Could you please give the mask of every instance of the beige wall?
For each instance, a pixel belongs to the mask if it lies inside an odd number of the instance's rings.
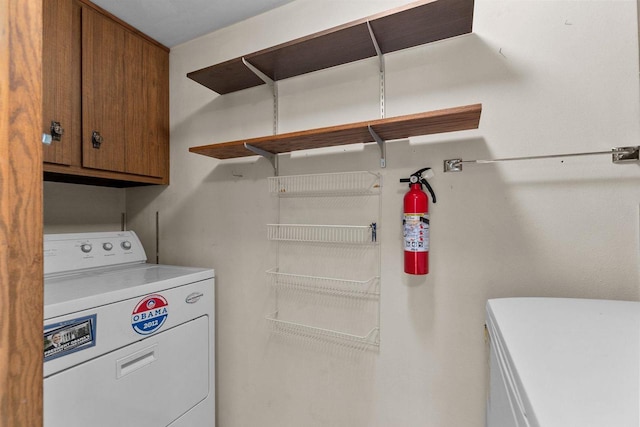
[[[255,158],[224,162],[188,153],[188,147],[271,133],[271,104],[268,89],[261,87],[221,97],[184,77],[187,72],[405,3],[401,1],[298,0],[281,8],[174,48],[171,54],[171,185],[165,189],[147,187],[126,190],[130,227],[138,232],[149,251],[155,246],[154,212],[160,212],[160,262],[215,267],[217,276],[217,382],[219,426],[308,426],[382,427],[395,426],[484,426],[487,365],[483,326],[485,299],[512,296],[544,296],[640,300],[638,269],[640,170],[637,164],[614,166],[606,156],[584,157],[465,166],[464,173],[442,174],[443,159],[478,159],[606,150],[613,146],[637,145],[639,131],[637,1],[506,1],[476,0],[474,34],[387,55],[387,116],[392,116],[482,102],[483,112],[479,130],[388,143],[387,169],[379,169],[376,145],[347,147],[281,156],[281,175],[358,170],[379,171],[383,176],[381,231],[382,252],[381,341],[379,353],[350,353],[322,345],[271,336],[264,320],[275,304],[263,273],[277,262],[272,246],[264,237],[264,224],[278,220],[278,203],[267,194],[266,178],[274,173],[266,160]],[[280,132],[377,118],[377,61],[373,59],[280,82]],[[432,211],[432,273],[425,277],[410,277],[402,273],[400,213],[405,189],[397,180],[426,165],[437,173],[431,182],[439,198]]]
[[[91,232],[98,231],[116,231],[121,230],[122,214],[126,212],[125,199],[125,189],[112,188],[51,182],[45,182],[43,191],[44,219],[44,234],[57,233]]]

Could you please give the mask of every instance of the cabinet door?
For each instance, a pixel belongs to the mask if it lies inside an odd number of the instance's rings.
[[[148,114],[151,126],[148,134],[149,136],[145,145],[147,171],[148,175],[163,177],[168,184],[169,173],[169,125],[169,53],[163,49],[146,42],[145,47],[146,88],[147,92],[145,108]]]
[[[125,107],[126,114],[125,129],[126,138],[125,159],[125,169],[126,173],[158,177],[166,177],[168,170],[168,144],[169,140],[168,119],[168,53],[160,48],[132,33],[128,33],[125,42],[125,92],[126,96]]]
[[[80,113],[81,109],[80,80],[80,7],[76,2],[69,0],[44,0],[43,7],[43,133],[50,134],[52,121],[58,122],[64,131],[59,141],[54,141],[49,145],[43,145],[43,156],[45,162],[66,165],[78,165],[80,153]]]
[[[124,127],[126,112],[124,107],[125,57],[125,39],[128,31],[112,20],[103,16],[87,7],[82,7],[82,118],[83,127],[82,138],[82,167],[121,172],[125,172],[125,148]],[[92,132],[98,132],[102,138],[102,144],[94,145],[92,141]]]

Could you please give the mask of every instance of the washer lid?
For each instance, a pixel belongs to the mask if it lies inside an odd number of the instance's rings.
[[[504,351],[507,367],[513,375],[515,391],[521,398],[525,414],[531,426],[557,427],[576,426],[604,426],[635,427],[639,426],[640,394],[640,302],[551,298],[509,298],[489,300],[487,304],[487,321],[491,336]]]
[[[131,265],[88,270],[81,272],[45,278],[44,287],[44,315],[45,319],[59,316],[112,303],[139,296],[157,292],[214,277],[214,270],[210,269],[151,264],[137,264]]]

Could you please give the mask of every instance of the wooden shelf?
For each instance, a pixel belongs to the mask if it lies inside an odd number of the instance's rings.
[[[398,8],[304,37],[221,63],[188,73],[187,77],[220,94],[225,94],[264,84],[265,83],[243,64],[243,58],[263,73],[275,81],[359,60],[377,56],[368,28],[367,21],[370,25],[383,54],[440,40],[472,32],[474,0],[422,0]]]
[[[189,148],[190,152],[220,159],[227,159],[257,155],[244,147],[246,143],[271,153],[277,154],[300,150],[345,145],[350,144],[375,142],[369,130],[369,126],[385,141],[408,138],[414,136],[451,132],[478,128],[482,107],[481,103],[467,106],[401,116],[341,125],[235,141],[207,145]]]

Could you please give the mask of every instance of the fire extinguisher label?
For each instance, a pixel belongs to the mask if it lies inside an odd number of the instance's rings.
[[[429,252],[429,215],[422,213],[404,213],[404,250],[411,252]]]

